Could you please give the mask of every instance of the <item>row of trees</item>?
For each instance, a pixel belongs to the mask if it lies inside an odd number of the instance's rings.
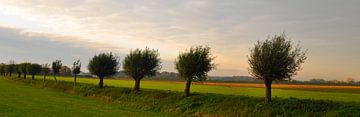
[[[298,46],[294,46],[287,38],[284,33],[283,35],[278,35],[264,41],[258,41],[252,49],[248,61],[250,66],[249,71],[255,78],[263,80],[266,87],[266,102],[271,102],[271,85],[273,81],[290,80],[292,76],[296,75],[297,71],[301,69],[301,65],[306,59],[305,52]],[[180,77],[186,81],[185,91],[185,96],[189,96],[191,83],[195,81],[202,81],[206,80],[208,76],[208,72],[215,68],[214,59],[210,51],[210,47],[206,46],[195,46],[184,52],[180,53],[175,61],[175,65]],[[123,72],[135,80],[134,92],[136,93],[140,91],[140,81],[145,77],[150,76],[154,76],[161,68],[160,55],[158,51],[153,49],[146,48],[144,49],[139,49],[131,50],[122,62]],[[104,84],[103,79],[109,76],[111,76],[118,72],[120,66],[120,62],[119,58],[111,53],[102,53],[94,56],[90,61],[87,67],[90,72],[99,78],[99,88],[103,88]],[[0,68],[8,72],[3,74],[11,74],[16,71],[19,75],[24,74],[24,78],[26,78],[26,74],[31,74],[34,79],[34,75],[39,73],[42,71],[45,79],[47,74],[50,72],[49,65],[45,64],[41,66],[38,64],[22,63],[17,65],[13,64],[5,65],[1,65]],[[78,60],[73,63],[72,72],[74,75],[74,86],[76,86],[76,77],[80,72],[81,66],[81,62]],[[59,71],[62,65],[61,60],[57,60],[52,63],[51,70],[54,76],[56,82],[56,75]]]
[[[51,72],[52,72],[54,76],[55,81],[57,81],[56,78],[56,76],[59,72],[62,66],[61,61],[59,60],[55,60],[57,61],[54,61],[51,67],[51,69],[49,64],[43,64],[41,65],[36,63],[32,63],[26,62],[18,64],[15,64],[15,62],[11,61],[7,64],[1,63],[0,66],[0,71],[1,75],[5,76],[9,76],[11,77],[13,73],[17,73],[17,77],[20,78],[21,78],[22,75],[25,80],[27,77],[27,75],[31,75],[32,80],[35,80],[35,75],[39,74],[43,74],[44,76],[44,81],[46,77]]]

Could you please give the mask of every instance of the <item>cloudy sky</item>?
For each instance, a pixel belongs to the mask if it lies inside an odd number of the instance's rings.
[[[60,59],[69,66],[75,59],[81,59],[85,67],[90,58],[97,53],[110,51],[122,57],[128,53],[131,48],[143,48],[148,47],[158,49],[161,55],[164,71],[174,71],[174,60],[179,52],[195,45],[208,45],[212,47],[212,52],[216,57],[217,69],[211,72],[211,75],[248,75],[247,57],[249,50],[257,40],[263,40],[270,36],[284,32],[295,42],[299,42],[304,48],[308,49],[308,61],[303,65],[303,69],[295,79],[305,80],[315,78],[322,78],[330,80],[340,80],[350,77],[360,80],[360,1],[356,0],[296,0],[184,0],[0,0],[0,62],[5,62],[9,60],[14,60],[18,62],[28,61],[42,63],[48,63],[56,59]]]

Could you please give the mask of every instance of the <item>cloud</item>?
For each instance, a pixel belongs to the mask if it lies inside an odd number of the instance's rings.
[[[214,0],[155,0],[79,0],[75,1],[71,0],[0,0],[0,23],[22,28],[21,35],[37,41],[39,37],[46,37],[52,42],[60,43],[75,48],[92,48],[118,51],[125,54],[132,48],[143,48],[147,46],[151,48],[159,49],[163,60],[169,61],[164,67],[168,70],[173,70],[173,61],[179,52],[194,45],[210,45],[214,53],[218,57],[215,62],[220,64],[217,70],[211,74],[248,75],[246,71],[247,67],[246,57],[249,49],[257,40],[265,40],[267,36],[280,33],[285,31],[295,42],[301,41],[304,46],[309,49],[309,60],[312,65],[304,69],[307,74],[328,74],[321,76],[335,78],[344,76],[349,77],[358,77],[360,73],[355,71],[357,64],[349,65],[344,74],[332,74],[337,68],[322,70],[322,65],[334,63],[345,66],[351,63],[347,61],[358,62],[360,55],[354,55],[360,48],[356,43],[360,43],[358,38],[360,27],[359,23],[360,17],[358,5],[360,2],[356,0],[341,1],[335,0],[321,0],[315,1],[311,0],[295,1],[250,1],[228,0],[224,1]]]
[[[5,27],[0,27],[0,49],[2,57],[1,57],[0,61],[5,62],[9,60],[14,60],[18,62],[28,62],[49,63],[57,59],[63,60],[66,65],[70,65],[75,60],[80,59],[86,65],[88,61],[94,54],[101,52],[106,52],[110,50],[115,52],[117,52],[113,50],[121,49],[116,47],[112,47],[105,44],[101,44],[89,42],[85,42],[81,41],[75,37],[63,36],[49,33],[27,32],[22,29]],[[83,69],[85,69],[85,65]]]

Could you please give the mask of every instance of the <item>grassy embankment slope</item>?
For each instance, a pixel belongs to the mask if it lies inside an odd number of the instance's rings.
[[[40,80],[33,81],[28,79],[27,80],[19,79],[8,80],[7,81],[25,85],[32,85],[33,87],[44,88],[49,88],[56,91],[69,93],[88,97],[101,99],[122,106],[120,107],[134,108],[168,114],[184,116],[348,116],[360,116],[360,102],[329,101],[288,98],[274,98],[273,102],[269,104],[265,104],[263,98],[259,97],[255,97],[217,94],[211,93],[193,93],[193,95],[189,97],[184,97],[182,92],[150,89],[142,89],[141,93],[134,94],[131,88],[107,86],[103,89],[99,89],[97,85],[84,83],[80,83],[74,88],[72,82],[62,81],[56,83],[52,80],[48,80],[44,83]],[[14,101],[23,99],[24,96],[17,97]],[[52,99],[56,102],[59,100],[65,102],[69,100]],[[82,79],[85,80],[89,80],[94,83],[95,79]],[[45,103],[42,107],[46,109],[46,105],[53,105]],[[63,80],[71,80],[64,78],[59,78]],[[58,108],[64,108],[60,104]],[[84,110],[88,112],[93,110]],[[38,96],[41,97],[40,93]]]
[[[126,108],[136,108],[142,110],[146,110],[154,112],[184,116],[347,116],[345,117],[354,116],[360,116],[360,102],[351,102],[331,101],[288,98],[274,98],[273,102],[269,104],[265,104],[263,98],[259,97],[253,97],[234,95],[227,95],[210,93],[206,94],[202,93],[193,93],[193,95],[189,97],[184,97],[182,92],[150,89],[142,89],[141,93],[134,94],[132,88],[107,86],[103,89],[99,89],[95,83],[96,79],[81,79],[83,80],[87,80],[91,83],[80,83],[74,88],[72,82],[64,81],[60,81],[56,83],[52,80],[48,80],[44,83],[40,80],[32,80],[14,79],[8,81],[20,84],[29,85],[40,88],[48,88],[56,91],[69,93],[88,97],[101,99]],[[49,103],[45,103],[45,106],[39,106],[46,109],[48,108],[46,106],[52,105],[53,101],[69,102],[78,103],[77,100],[69,100],[53,99]],[[22,99],[28,96],[20,96],[18,95],[14,101]],[[161,87],[154,81],[152,81],[152,87]],[[69,78],[59,78],[62,80],[72,80]],[[118,80],[118,82],[126,82],[122,80]],[[171,86],[178,86],[173,84],[170,83]],[[95,111],[96,109],[92,110],[85,110],[88,111]],[[127,117],[132,115],[123,115]],[[111,80],[107,80],[109,84]],[[49,94],[41,94],[45,96]],[[167,82],[161,82],[166,84]],[[62,112],[54,110],[57,112]]]
[[[15,84],[10,81],[7,81],[1,77],[0,82],[0,116],[24,116],[28,117],[33,116],[40,116],[44,117],[49,116],[59,117],[78,116],[82,116],[86,117],[91,116],[152,116],[154,117],[163,116],[163,115],[153,112],[144,111],[126,107],[120,105],[109,103],[99,100],[87,98],[82,96],[56,92],[47,89],[43,89],[35,88],[30,86]]]
[[[276,88],[272,89],[273,97],[288,98],[293,97],[303,99],[327,100],[352,102],[353,101],[360,102],[360,92],[359,94],[360,87],[354,88],[330,88],[332,87],[326,88],[297,88],[291,87],[286,89],[282,88]],[[196,85],[192,85],[191,92],[206,93],[212,93],[230,95],[252,96],[255,97],[264,97],[265,90],[264,88],[250,87],[240,87],[218,86]],[[143,80],[145,81],[141,81],[141,88],[147,89],[151,89],[166,90],[183,92],[185,85],[184,83],[175,82],[167,81],[147,81]],[[123,80],[105,79],[104,84],[108,86],[125,87],[131,88],[135,85],[133,80]],[[78,78],[78,82],[81,83],[97,84],[99,79],[82,78]],[[58,77],[58,80],[62,81],[66,81],[73,82],[73,78],[69,77]],[[37,79],[41,79],[42,77],[38,75]],[[52,77],[46,78],[52,80]]]

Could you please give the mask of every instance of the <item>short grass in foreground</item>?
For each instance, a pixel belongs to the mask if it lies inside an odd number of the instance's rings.
[[[93,116],[152,116],[157,117],[162,115],[152,112],[138,110],[122,106],[115,104],[105,102],[100,100],[90,99],[85,97],[58,92],[54,92],[54,91],[36,88],[29,86],[22,85],[10,83],[2,78],[0,81],[0,116],[24,116],[28,117],[33,116],[39,116],[43,117],[52,116],[57,117],[82,116],[86,117]]]
[[[360,102],[360,93],[338,92],[328,92],[319,90],[315,91],[294,90],[288,89],[273,89],[272,94],[273,92],[273,97],[289,98],[292,97],[303,99],[327,100],[342,101],[350,102],[351,101]],[[192,85],[191,92],[207,93],[211,93],[231,95],[253,96],[256,97],[264,97],[265,92],[265,88],[242,87],[232,87],[216,86],[196,85]],[[166,90],[183,92],[185,85],[179,83],[168,81],[149,81],[143,80],[145,81],[141,81],[141,85],[140,85],[142,89],[151,89]],[[124,87],[133,88],[134,86],[134,80],[123,80],[105,79],[104,84],[108,86]],[[98,84],[98,79],[86,78],[78,78],[78,82],[81,83]],[[58,77],[58,80],[63,81],[67,81],[72,82],[74,78],[70,77]],[[37,79],[41,79],[42,77],[38,75]],[[52,80],[52,77],[46,78]],[[326,90],[325,88],[321,90]]]
[[[134,94],[131,88],[107,86],[100,90],[97,85],[91,84],[80,83],[74,88],[72,82],[61,81],[57,83],[51,80],[47,80],[44,84],[41,80],[33,80],[14,79],[8,81],[15,83],[26,85],[30,85],[34,87],[43,88],[48,88],[53,89],[59,93],[63,92],[101,99],[121,105],[121,107],[136,108],[143,110],[153,111],[168,114],[184,116],[340,116],[349,117],[353,116],[356,117],[360,116],[360,102],[347,102],[333,101],[315,100],[291,98],[274,98],[273,102],[265,105],[263,98],[257,97],[240,96],[216,94],[194,93],[189,97],[184,97],[183,92],[166,91],[162,90],[144,89],[141,92]],[[53,99],[54,101],[58,100],[65,101],[67,100]]]

